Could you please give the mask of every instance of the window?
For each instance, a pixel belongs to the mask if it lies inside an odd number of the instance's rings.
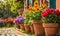
[[[50,5],[49,0],[40,0],[40,6],[42,6],[42,4],[46,4],[49,8],[49,3]]]
[[[29,5],[33,6],[31,5],[33,5],[33,0],[29,0]]]
[[[29,0],[26,0],[26,2],[25,6],[29,6]],[[28,9],[27,7],[26,9]]]

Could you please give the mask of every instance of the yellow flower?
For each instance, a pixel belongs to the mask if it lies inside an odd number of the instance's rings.
[[[37,10],[38,11],[40,11],[40,7],[38,5]]]
[[[42,8],[45,8],[46,6],[46,4],[44,2],[42,5]]]
[[[38,5],[38,1],[35,1],[34,3],[34,7],[37,7]]]
[[[37,8],[35,7],[33,7],[33,10],[37,10]]]

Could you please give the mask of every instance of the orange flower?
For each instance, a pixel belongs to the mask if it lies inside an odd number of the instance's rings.
[[[29,6],[29,11],[32,11],[32,6]]]
[[[42,8],[45,8],[46,6],[46,4],[44,2],[42,5]]]
[[[37,8],[35,7],[33,7],[33,10],[37,10]]]
[[[38,1],[35,1],[34,3],[34,7],[37,7],[38,5]]]

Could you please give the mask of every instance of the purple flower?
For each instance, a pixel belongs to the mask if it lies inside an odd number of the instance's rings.
[[[19,22],[17,19],[13,21],[14,23],[18,24]]]
[[[21,23],[22,21],[23,23],[25,19],[23,17],[21,18],[17,18],[17,20]]]
[[[18,16],[18,17],[15,21],[14,19],[14,23],[24,23],[24,19],[25,20],[22,16]]]
[[[22,16],[18,16],[18,18],[24,18]]]
[[[18,19],[19,23],[24,23],[24,19],[25,20],[22,16],[18,16],[17,21]]]

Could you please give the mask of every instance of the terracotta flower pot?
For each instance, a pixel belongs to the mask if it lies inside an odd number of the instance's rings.
[[[25,29],[24,24],[20,24],[20,29],[24,30]]]
[[[20,29],[20,25],[19,24],[15,24],[16,26],[16,28]]]
[[[26,33],[28,33],[32,30],[30,30],[30,26],[26,24],[25,25],[24,24]]]
[[[33,20],[32,22],[34,27],[34,31],[36,35],[37,36],[44,36],[44,30],[41,19],[40,21],[35,21]]]
[[[34,27],[32,26],[30,26],[31,32],[34,33]]]
[[[58,32],[59,24],[55,23],[43,23],[43,26],[45,30],[46,36],[56,36],[57,30]]]

